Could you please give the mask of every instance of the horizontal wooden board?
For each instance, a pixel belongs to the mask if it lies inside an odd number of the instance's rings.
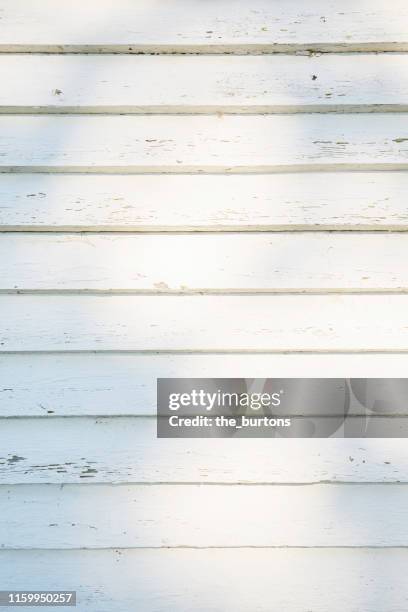
[[[78,485],[31,485],[1,486],[0,542],[3,548],[96,548],[127,547],[131,548],[160,547],[250,547],[388,546],[408,546],[406,511],[408,500],[408,486],[404,484],[336,484],[324,484],[300,486],[262,485],[102,485],[82,484]]]
[[[242,234],[154,235],[104,234],[4,234],[0,236],[0,292],[31,291],[90,291],[150,293],[236,293],[255,292],[264,293],[325,291],[330,292],[408,292],[408,237],[407,233],[391,234],[307,233]]]
[[[186,0],[161,0],[152,4],[147,0],[135,3],[130,0],[102,0],[96,4],[94,0],[63,2],[59,7],[59,20],[55,20],[53,0],[39,0],[33,3],[28,0],[2,0],[2,34],[1,51],[94,52],[114,51],[119,52],[259,52],[309,50],[407,50],[408,38],[405,26],[408,15],[405,0],[394,0],[391,6],[379,0],[363,0],[357,7],[352,0],[336,0],[328,4],[323,0],[309,1],[306,11],[302,0],[276,0],[272,3],[267,0],[256,0],[252,2],[224,0],[217,2],[217,11],[211,4]]]
[[[327,482],[391,483],[408,481],[408,456],[406,439],[230,439],[156,439],[156,420],[152,417],[124,418],[2,419],[0,431],[0,484],[129,483],[270,483],[296,483],[301,484]]]
[[[224,612],[229,609],[238,612],[282,610],[289,612],[303,612],[308,609],[317,612],[395,612],[404,610],[408,593],[407,581],[401,569],[407,565],[408,553],[405,549],[336,549],[245,549],[177,550],[0,551],[2,583],[10,589],[20,590],[23,583],[28,590],[57,590],[63,588],[77,591],[77,605],[81,612],[110,612],[114,609],[123,611],[140,610],[151,612],[174,610],[178,612]]]
[[[406,356],[399,354],[365,354],[363,358],[358,354],[263,354],[156,354],[152,355],[134,354],[111,354],[95,353],[85,354],[65,353],[67,354],[0,354],[0,415],[19,417],[27,416],[136,415],[156,415],[156,379],[177,377],[204,378],[288,378],[292,377],[361,378],[406,378]],[[405,414],[400,408],[394,413]]]
[[[0,116],[0,171],[99,172],[168,172],[172,173],[193,172],[268,172],[276,171],[348,169],[408,169],[408,132],[405,115],[400,113],[376,114],[335,114],[231,116],[52,116]]]
[[[0,55],[0,80],[8,85],[0,90],[0,113],[210,113],[344,112],[404,111],[408,110],[408,56],[404,54],[325,55],[308,57],[300,56],[204,56],[48,55]]]
[[[341,351],[408,351],[407,311],[408,307],[408,295],[348,295],[200,296],[153,296],[3,295],[0,300],[2,316],[0,327],[0,351],[141,351],[232,352]]]
[[[201,175],[79,175],[27,174],[22,175],[0,174],[0,231],[107,231],[223,231],[227,230],[252,231],[337,229],[354,230],[392,230],[405,231],[408,227],[408,213],[405,196],[408,191],[408,172],[354,172],[349,173],[321,173],[234,175],[229,176]]]

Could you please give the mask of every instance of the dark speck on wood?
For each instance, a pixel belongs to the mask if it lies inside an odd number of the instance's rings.
[[[7,459],[7,462],[10,464],[16,463],[20,461],[25,460],[25,458],[17,455],[12,455],[11,457]]]

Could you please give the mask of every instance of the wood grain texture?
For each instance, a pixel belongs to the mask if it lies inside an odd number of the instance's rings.
[[[382,114],[303,115],[283,116],[266,115],[248,116],[42,116],[0,116],[0,172],[19,171],[80,172],[168,172],[172,173],[193,172],[263,172],[304,170],[408,169],[408,132],[405,115],[400,113]]]
[[[191,296],[152,296],[2,295],[1,300],[0,352],[21,351],[162,351],[251,352],[321,351],[325,352],[408,351],[408,330],[407,323],[408,295],[359,295]]]
[[[214,113],[345,112],[406,111],[408,107],[408,56],[404,54],[364,54],[353,56],[346,54],[305,57],[301,56],[202,56],[48,55],[0,55],[0,80],[8,84],[0,92],[0,113]]]
[[[258,52],[310,50],[407,50],[408,38],[405,25],[408,17],[407,6],[404,0],[395,0],[390,6],[379,0],[363,0],[357,5],[351,0],[335,0],[329,3],[319,0],[309,2],[306,10],[302,0],[256,0],[252,2],[224,0],[217,2],[216,12],[212,3],[185,0],[159,1],[153,5],[147,0],[135,3],[130,0],[87,0],[61,3],[59,7],[59,19],[55,20],[53,0],[40,0],[34,3],[29,0],[2,0],[2,34],[1,51],[72,52],[183,52]]]
[[[3,548],[78,548],[213,547],[258,547],[383,546],[408,546],[408,531],[406,517],[408,501],[408,486],[404,484],[350,484],[322,484],[301,486],[261,485],[248,486],[212,485],[82,485],[35,485],[1,486],[0,493],[2,512],[0,518],[0,541]]]
[[[57,234],[4,234],[0,236],[0,292],[32,291],[127,292],[144,293],[232,293],[339,292],[408,292],[408,237],[407,233],[389,234],[310,233],[185,235]]]
[[[231,610],[238,612],[279,610],[325,612],[362,612],[400,612],[404,609],[408,595],[407,583],[401,568],[407,564],[408,552],[404,549],[381,550],[369,549],[314,549],[178,550],[0,551],[0,579],[11,589],[19,590],[23,583],[27,589],[58,590],[63,584],[66,589],[77,590],[77,609],[81,612],[110,612],[114,609],[123,611],[164,612],[170,609],[185,612],[193,610],[220,612]]]
[[[210,175],[201,176],[177,175],[81,175],[26,174],[22,175],[0,174],[0,231],[83,231],[87,230],[102,231],[214,231],[333,230],[392,230],[405,231],[408,227],[408,213],[405,196],[408,191],[408,172],[354,172],[350,173],[318,173],[239,175],[224,176]]]
[[[0,416],[7,417],[110,415],[156,415],[156,379],[176,377],[205,378],[267,378],[272,376],[278,378],[305,377],[348,378],[352,376],[358,378],[404,378],[406,374],[406,356],[399,354],[365,354],[363,358],[360,354],[266,354],[262,355],[252,354],[156,354],[152,355],[91,353],[87,354],[64,353],[50,354],[0,354]],[[397,414],[406,414],[404,410],[398,409]]]
[[[202,483],[253,484],[260,483],[301,484],[325,482],[392,483],[408,481],[408,455],[406,439],[241,439],[157,439],[155,418],[126,418],[2,419],[0,431],[0,485],[22,484],[111,483]],[[247,495],[252,496],[249,488]]]

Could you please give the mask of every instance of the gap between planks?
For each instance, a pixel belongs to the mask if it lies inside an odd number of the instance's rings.
[[[3,420],[11,421],[16,420],[41,420],[74,419],[86,419],[92,421],[113,421],[116,419],[146,419],[153,420],[157,419],[157,414],[153,413],[114,413],[110,414],[102,413],[93,413],[73,414],[43,413],[45,414],[13,415],[0,415],[0,422]],[[379,418],[402,419],[408,418],[408,414],[401,412],[390,413],[377,411],[375,414],[370,414],[370,418],[375,419]],[[303,418],[308,419],[317,418],[321,418],[322,414],[308,414],[299,413],[291,414],[292,418]],[[347,413],[347,419],[355,418],[355,419],[363,417],[367,415],[363,413]],[[334,413],[329,415],[324,415],[328,418],[344,418],[344,413],[338,414]],[[5,354],[1,352],[1,357]]]
[[[87,106],[50,106],[0,106],[0,115],[23,115],[99,115],[103,116],[116,115],[164,115],[168,116],[177,115],[257,115],[325,114],[332,113],[338,114],[357,113],[395,113],[408,112],[408,104],[335,104],[331,105],[315,104],[308,105],[300,104],[286,106],[278,105],[250,105],[246,106],[234,105],[226,106],[220,105],[208,106],[174,105],[153,107],[149,106],[107,106],[103,105]]]
[[[124,480],[112,482],[104,481],[94,482],[91,480],[76,482],[71,481],[58,483],[54,482],[30,482],[0,483],[0,494],[2,489],[21,488],[21,487],[34,489],[40,486],[42,488],[46,487],[61,490],[66,487],[73,488],[79,488],[83,486],[95,488],[109,487],[110,488],[133,487],[182,487],[186,488],[191,487],[229,487],[234,488],[241,487],[261,487],[270,488],[274,487],[291,488],[305,488],[325,486],[334,487],[359,487],[368,486],[373,487],[382,486],[393,487],[397,485],[400,487],[404,487],[408,486],[408,481],[395,480],[393,481],[354,481],[323,479],[308,482],[294,481],[283,482],[269,481],[250,482],[246,481],[204,481],[154,481],[150,482],[133,480],[129,481]]]
[[[339,42],[321,42],[292,44],[284,43],[256,44],[190,44],[186,45],[178,44],[152,44],[146,45],[108,44],[46,44],[0,43],[0,54],[68,54],[88,54],[141,55],[270,55],[278,54],[311,56],[319,54],[339,53],[343,54],[366,53],[403,53],[408,52],[408,42],[374,42],[349,43]]]
[[[59,356],[64,355],[95,355],[97,354],[106,355],[215,355],[306,355],[310,356],[317,355],[403,355],[408,354],[408,348],[404,349],[303,349],[264,349],[205,349],[199,350],[193,349],[189,350],[185,349],[141,349],[137,350],[115,349],[86,349],[50,350],[46,349],[34,350],[1,350],[0,357],[8,355],[55,355]]]
[[[403,295],[408,294],[408,287],[400,287],[396,288],[345,288],[329,288],[325,289],[315,288],[249,289],[208,289],[204,288],[176,290],[125,289],[10,289],[0,289],[0,296],[10,295],[55,296],[168,296],[242,296],[291,295],[298,295],[302,296],[306,295],[315,296],[338,295]]]
[[[49,226],[45,225],[32,226],[28,225],[0,225],[0,233],[46,234],[51,233],[100,234],[104,235],[111,234],[159,235],[164,234],[184,235],[193,234],[225,234],[248,233],[256,234],[273,232],[274,234],[292,232],[302,233],[300,232],[316,233],[323,232],[350,233],[354,232],[361,233],[372,233],[379,234],[398,233],[405,234],[408,230],[408,223],[404,225],[378,225],[374,224],[342,225],[321,224],[297,225],[267,225],[263,226],[249,225],[235,226],[229,225],[207,226],[203,225],[202,227],[188,226],[176,228],[172,226],[153,227],[147,226],[82,226],[74,225],[70,226],[60,225]]]
[[[122,175],[233,175],[281,174],[345,172],[372,172],[376,171],[399,172],[408,170],[408,161],[397,163],[337,163],[315,164],[294,164],[251,166],[244,165],[230,166],[209,166],[205,165],[193,166],[188,165],[182,166],[167,165],[157,166],[137,166],[133,165],[125,166],[90,166],[86,165],[80,166],[56,166],[40,165],[36,166],[26,165],[8,165],[0,166],[0,174],[47,174]]]

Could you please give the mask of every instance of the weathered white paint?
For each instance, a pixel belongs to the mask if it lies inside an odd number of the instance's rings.
[[[391,483],[408,481],[408,453],[405,439],[256,439],[156,439],[156,420],[152,418],[127,418],[3,419],[0,431],[0,484],[79,483],[224,483],[232,484],[346,482],[370,483],[377,482]],[[207,496],[210,504],[213,490],[208,489]]]
[[[57,590],[63,588],[77,591],[77,608],[82,612],[102,612],[142,610],[146,612],[165,612],[172,610],[187,612],[194,610],[220,612],[231,610],[238,612],[279,610],[325,612],[395,612],[405,610],[408,593],[406,577],[401,569],[407,565],[408,551],[402,548],[389,550],[361,549],[308,549],[160,550],[0,551],[1,581],[11,589],[20,590],[23,583],[27,589]]]
[[[0,116],[0,171],[127,172],[250,172],[345,169],[408,169],[408,129],[405,115],[400,113],[369,114],[319,114],[279,116],[274,115],[240,116],[37,116]]]
[[[4,234],[0,236],[0,291],[42,290],[111,291],[162,293],[228,292],[311,292],[315,291],[342,292],[373,291],[377,292],[408,291],[408,237],[407,233],[389,234],[309,233],[184,235],[74,234]]]
[[[210,113],[218,112],[242,113],[379,111],[383,110],[402,111],[408,109],[408,56],[404,54],[327,55],[307,57],[299,56],[202,56],[48,55],[0,55],[0,81],[8,84],[0,92],[0,112],[55,113]]]
[[[243,486],[239,485],[82,485],[21,485],[0,487],[1,512],[0,519],[0,541],[2,548],[35,548],[186,547],[240,547],[244,546],[267,547],[301,546],[308,547],[331,546],[408,546],[408,528],[406,518],[408,499],[408,486],[404,484],[350,484],[323,484],[296,486],[268,485]]]
[[[146,355],[140,354],[68,353],[0,354],[0,415],[20,417],[26,416],[137,415],[156,415],[156,379],[161,377],[220,378],[289,378],[293,377],[360,378],[404,378],[407,374],[407,357],[400,354],[297,354],[158,354]]]
[[[160,0],[152,4],[149,0],[140,0],[136,3],[131,0],[80,0],[59,3],[58,19],[55,19],[55,6],[53,0],[2,0],[2,30],[1,51],[40,51],[53,52],[74,51],[167,52],[248,52],[312,50],[406,50],[408,46],[407,24],[408,10],[404,0],[393,0],[392,4],[384,4],[383,0],[360,0],[357,6],[353,0],[311,0],[305,8],[303,0],[260,0],[218,1],[215,10],[213,4],[196,0]]]
[[[355,547],[408,546],[406,440],[156,440],[154,418],[131,418],[118,415],[154,414],[156,376],[405,376],[406,355],[318,355],[319,351],[407,351],[407,296],[76,296],[0,296],[0,417],[74,415],[81,418],[2,419],[0,434],[0,543],[4,548],[202,547],[206,550],[0,551],[0,580],[10,588],[78,589],[80,610],[99,612],[122,610],[287,610],[291,612],[395,612],[406,608],[405,550],[366,550]],[[0,117],[0,172],[81,172],[80,176],[0,175],[0,230],[115,230],[120,231],[374,229],[407,230],[407,175],[401,172],[333,173],[328,170],[407,170],[408,138],[405,114],[370,114],[378,111],[407,111],[408,88],[406,55],[346,55],[348,51],[408,50],[408,10],[405,2],[318,0],[263,0],[208,3],[188,0],[100,0],[77,0],[58,5],[58,20],[52,0],[0,0],[1,52],[44,51],[239,53],[341,51],[344,56],[302,57],[250,57],[0,56],[0,113],[218,113],[219,117]],[[406,291],[405,235],[289,235],[2,235],[0,242],[0,289],[7,291],[299,291]],[[316,354],[161,354],[154,351],[312,351]],[[368,112],[364,114],[222,117],[222,113],[293,113],[301,111]],[[324,172],[246,176],[176,176],[180,173],[286,172],[299,170]],[[208,546],[306,546],[311,550],[208,550]],[[315,546],[351,547],[355,550],[316,550]],[[82,418],[105,413],[113,418]],[[154,172],[157,176],[118,174]],[[85,176],[103,171],[113,176]]]
[[[97,175],[0,174],[0,230],[82,231],[87,230],[136,231],[207,230],[216,231],[235,230],[239,231],[340,229],[353,230],[392,230],[405,231],[408,227],[408,211],[406,203],[408,188],[408,174],[404,172],[354,172],[350,173],[320,173],[233,175],[228,176],[210,175]]]
[[[408,295],[344,295],[184,296],[153,296],[3,295],[0,300],[2,315],[0,330],[0,351],[99,351],[205,351],[209,352],[230,351],[264,351],[268,352],[307,351],[404,351],[408,351]]]

